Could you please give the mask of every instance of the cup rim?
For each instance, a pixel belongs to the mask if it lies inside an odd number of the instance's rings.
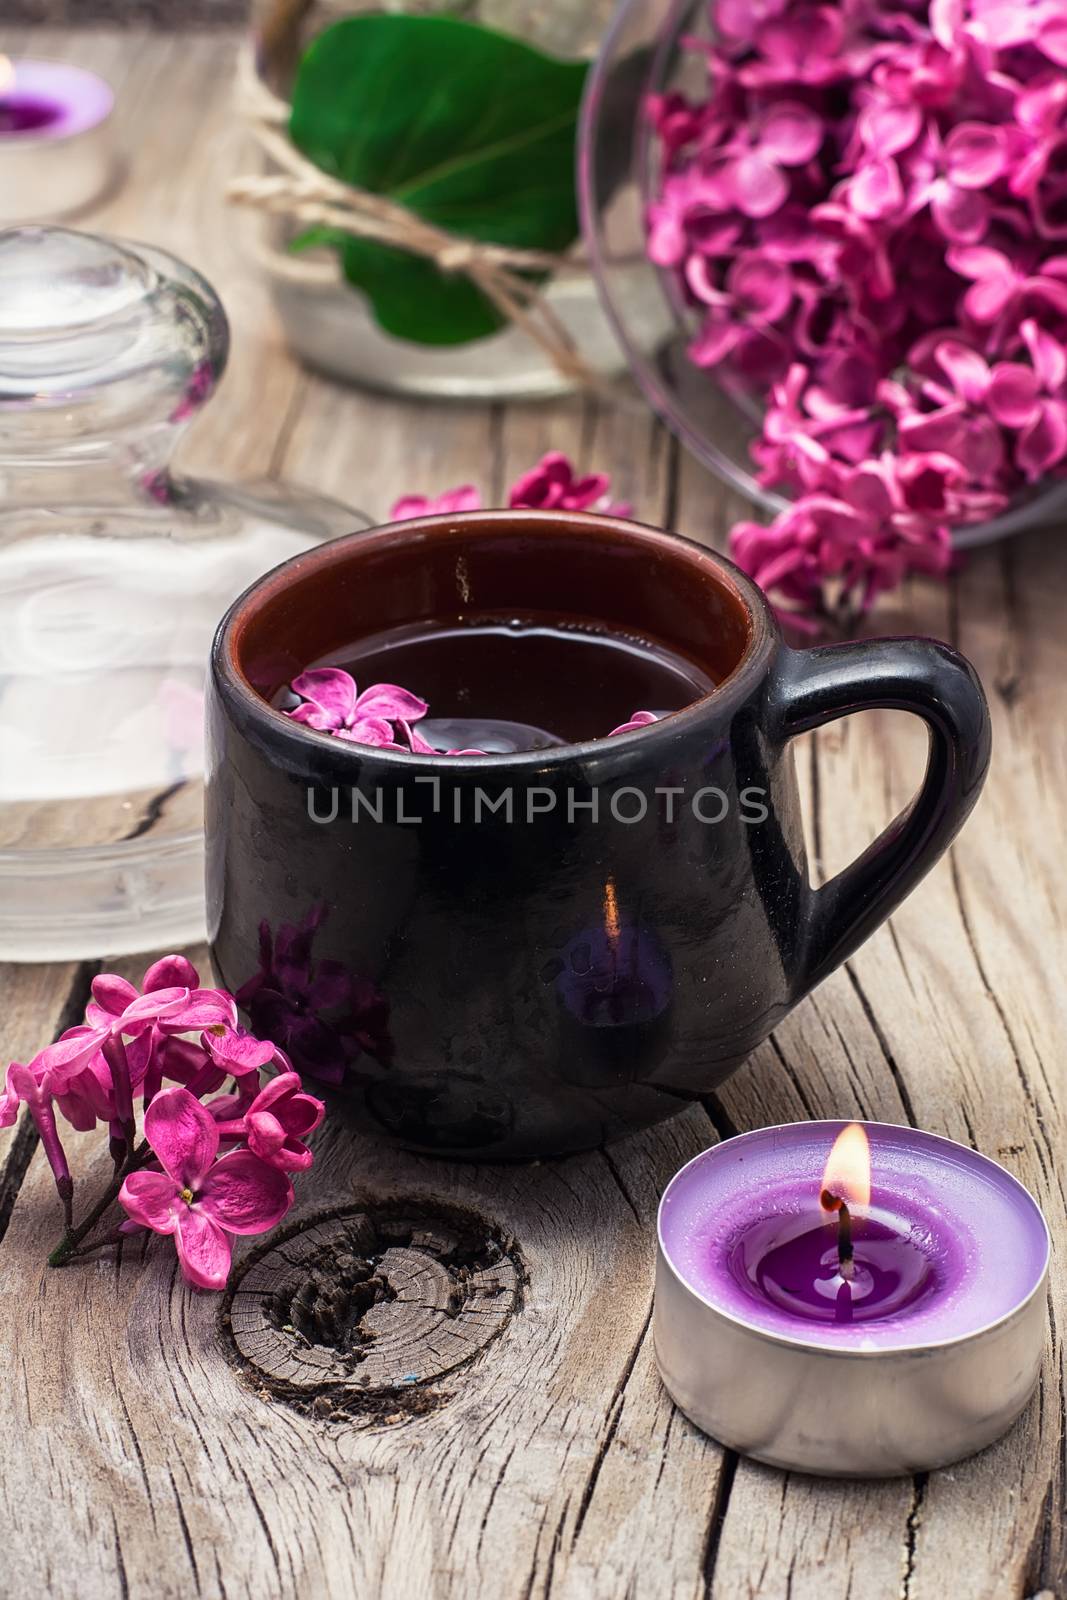
[[[743,700],[764,671],[781,635],[772,612],[759,587],[727,558],[686,536],[613,515],[563,510],[491,509],[405,519],[356,530],[300,553],[263,574],[232,603],[217,627],[211,651],[211,668],[217,682],[260,729],[291,740],[294,748],[322,752],[326,735],[296,721],[269,703],[249,681],[238,658],[242,633],[257,613],[293,582],[314,571],[342,566],[369,541],[392,545],[449,528],[456,536],[480,528],[548,536],[564,528],[614,534],[654,549],[675,551],[706,573],[742,605],[749,620],[749,637],[735,667],[713,689],[688,705],[630,733],[562,744],[543,750],[468,756],[437,755],[434,762],[458,773],[500,768],[545,770],[581,760],[634,750],[636,741],[664,740],[694,728],[710,709],[727,709]],[[429,756],[330,739],[328,744],[338,762],[361,766],[370,758],[398,771],[425,771]]]

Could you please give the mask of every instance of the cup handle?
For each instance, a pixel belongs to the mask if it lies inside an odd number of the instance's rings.
[[[856,711],[873,708],[903,709],[922,717],[929,730],[929,755],[923,783],[913,801],[854,862],[820,888],[808,891],[805,928],[801,936],[796,999],[808,991],[846,959],[909,893],[949,846],[976,802],[988,768],[991,742],[990,719],[982,687],[970,663],[946,645],[925,638],[862,641],[796,651],[783,648],[770,689],[773,726],[782,742]]]

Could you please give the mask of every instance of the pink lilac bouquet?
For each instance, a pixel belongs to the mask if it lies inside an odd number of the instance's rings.
[[[282,1220],[295,1199],[290,1173],[311,1167],[313,1156],[305,1141],[323,1120],[324,1104],[305,1093],[285,1054],[272,1043],[253,1037],[239,1025],[235,998],[223,989],[201,987],[196,969],[185,957],[171,954],[148,967],[140,989],[114,973],[95,977],[85,1018],[25,1064],[10,1063],[0,1099],[0,1126],[11,1126],[24,1104],[35,1124],[63,1206],[67,1234],[49,1258],[53,1265],[145,1228],[174,1238],[181,1269],[189,1282],[206,1290],[223,1288],[229,1272],[233,1236],[263,1233]],[[74,1186],[59,1130],[58,1117],[80,1132],[106,1126],[114,1170],[111,1184],[77,1226],[73,1216]],[[117,1198],[128,1216],[117,1232],[86,1246],[82,1243]],[[138,1144],[135,1106],[142,1106],[143,1139]]]
[[[1067,0],[710,0],[711,40],[687,41],[706,63],[708,93],[697,101],[672,93],[652,99],[647,109],[661,142],[662,180],[648,211],[648,254],[673,274],[702,321],[689,357],[765,401],[762,435],[753,447],[760,482],[795,497],[768,528],[748,521],[734,528],[730,543],[737,562],[802,623],[832,606],[864,610],[912,571],[943,574],[951,563],[951,528],[996,516],[1018,494],[1067,468]]]
[[[384,749],[417,754],[482,755],[486,752],[471,747],[440,752],[420,735],[414,724],[429,713],[428,703],[409,691],[392,684],[376,684],[361,692],[351,674],[339,668],[316,668],[302,673],[289,686],[302,703],[286,713],[295,720],[340,739]],[[592,510],[606,515],[629,516],[631,506],[609,501],[610,480],[604,473],[577,477],[572,463],[560,452],[551,452],[518,479],[508,492],[509,509]],[[395,501],[390,514],[393,521],[479,510],[483,506],[479,489],[467,484],[433,497],[406,495]],[[639,710],[607,736],[631,732],[656,720],[653,713]]]

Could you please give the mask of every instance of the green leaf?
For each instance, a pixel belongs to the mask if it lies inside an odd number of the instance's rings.
[[[294,144],[321,169],[356,186],[397,200],[423,218],[458,236],[556,253],[569,247],[578,231],[574,181],[575,127],[587,65],[553,59],[514,39],[450,17],[366,14],[343,19],[315,38],[302,61],[294,87],[290,131]],[[346,278],[368,295],[380,324],[394,335],[422,343],[454,344],[485,336],[501,326],[500,314],[463,273],[445,274],[424,258],[350,235],[339,248]]]

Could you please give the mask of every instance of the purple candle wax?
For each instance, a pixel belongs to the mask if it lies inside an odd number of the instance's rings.
[[[23,60],[13,63],[0,56],[0,142],[16,144],[64,139],[96,127],[108,117],[113,107],[113,95],[108,85],[95,74],[66,63],[49,61]]]
[[[1049,1252],[1048,1228],[1033,1198],[1005,1169],[966,1147],[922,1131],[885,1124],[862,1124],[870,1143],[872,1189],[869,1204],[853,1208],[851,1277],[839,1269],[836,1220],[820,1204],[823,1171],[841,1124],[801,1123],[742,1134],[702,1153],[678,1173],[664,1193],[659,1220],[661,1246],[667,1261],[695,1296],[737,1322],[790,1341],[864,1351],[901,1350],[965,1338],[1006,1318],[1032,1296],[1043,1279]]]
[[[777,1214],[762,1219],[738,1238],[728,1264],[735,1278],[750,1289],[756,1303],[769,1301],[805,1321],[848,1323],[884,1319],[912,1308],[925,1296],[935,1293],[940,1275],[926,1240],[917,1235],[916,1224],[899,1210],[892,1214],[870,1211],[853,1222],[853,1257],[848,1277],[841,1271],[835,1228],[812,1218]]]
[[[0,96],[0,135],[14,133],[32,132],[48,126],[62,117],[62,107],[53,102],[23,95],[6,96]]]

